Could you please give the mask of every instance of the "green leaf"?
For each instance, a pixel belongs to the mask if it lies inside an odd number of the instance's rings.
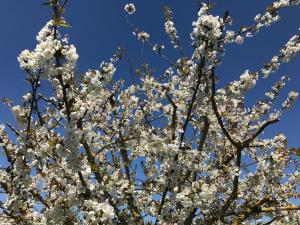
[[[71,27],[71,25],[66,23],[58,23],[59,26],[69,28]]]

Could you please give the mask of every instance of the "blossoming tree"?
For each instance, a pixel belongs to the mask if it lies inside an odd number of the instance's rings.
[[[239,79],[220,89],[216,88],[216,78],[215,70],[222,61],[222,56],[227,45],[232,43],[242,44],[245,37],[252,37],[262,28],[278,21],[280,9],[300,5],[300,0],[277,0],[262,14],[255,17],[254,24],[236,31],[230,30],[231,17],[227,11],[222,17],[212,15],[210,2],[201,4],[191,35],[194,51],[191,56],[184,55],[169,7],[165,9],[165,29],[175,47],[183,55],[175,63],[163,54],[163,46],[151,43],[149,34],[139,29],[126,19],[139,40],[153,47],[154,52],[170,65],[162,76],[153,76],[147,67],[140,71],[140,81],[127,87],[121,81],[114,81],[115,62],[122,59],[123,50],[119,49],[109,62],[103,62],[98,70],[90,70],[79,77],[76,73],[76,62],[78,58],[75,47],[59,33],[59,28],[69,27],[62,16],[67,0],[49,0],[48,4],[53,10],[53,17],[38,34],[36,47],[33,51],[25,50],[18,57],[21,68],[25,71],[31,90],[23,96],[23,105],[13,105],[10,101],[6,101],[17,121],[17,125],[8,124],[0,126],[0,144],[9,165],[0,169],[1,184],[0,212],[1,224],[162,224],[182,224],[186,225],[197,224],[249,224],[259,220],[267,224],[300,224],[299,206],[289,200],[299,198],[297,187],[300,179],[299,166],[299,157],[294,154],[298,150],[288,151],[286,138],[282,133],[266,140],[261,134],[268,127],[278,122],[282,113],[290,107],[298,95],[296,91],[291,91],[279,109],[272,111],[272,106],[288,79],[285,75],[275,83],[265,97],[249,108],[244,107],[245,92],[254,87],[260,76],[268,77],[270,73],[277,71],[281,63],[287,62],[300,51],[300,35],[293,36],[279,52],[259,71],[245,71]],[[126,4],[125,9],[128,15],[136,11],[134,4]],[[45,83],[51,84],[52,95],[39,88]],[[9,137],[7,130],[16,136]]]

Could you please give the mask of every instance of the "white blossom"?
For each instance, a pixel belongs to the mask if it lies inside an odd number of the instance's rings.
[[[242,36],[238,35],[235,40],[236,43],[241,45],[242,43],[243,45],[244,39]]]
[[[0,200],[2,224],[146,224],[146,220],[159,225],[178,224],[252,224],[274,218],[274,224],[299,224],[300,219],[297,206],[289,200],[299,198],[299,172],[298,153],[296,148],[289,150],[288,137],[281,133],[272,134],[264,131],[279,121],[282,114],[292,106],[298,96],[298,91],[291,91],[281,105],[275,101],[290,78],[286,75],[278,79],[260,100],[249,99],[246,92],[255,87],[261,76],[267,77],[279,70],[282,63],[287,62],[300,52],[300,35],[293,35],[279,52],[275,55],[257,71],[246,70],[236,79],[223,86],[224,71],[218,68],[229,43],[241,44],[263,27],[268,26],[279,20],[279,11],[283,8],[299,5],[300,0],[277,0],[263,13],[256,15],[252,27],[241,27],[239,31],[228,30],[229,19],[213,14],[212,5],[202,4],[192,25],[191,39],[193,51],[183,54],[170,9],[165,9],[165,30],[174,46],[180,50],[180,56],[172,55],[172,60],[162,53],[165,46],[149,42],[150,35],[129,22],[139,40],[152,47],[153,51],[167,63],[167,67],[155,72],[147,63],[137,70],[133,81],[121,80],[117,77],[117,61],[123,58],[124,51],[119,49],[108,61],[102,61],[98,68],[78,74],[78,54],[75,46],[57,31],[61,29],[56,20],[48,22],[37,35],[37,46],[31,50],[24,50],[17,58],[31,89],[22,96],[23,101],[15,106],[10,100],[5,101],[16,120],[0,127],[0,145],[4,159],[0,164],[0,186],[2,194]],[[125,5],[126,14],[133,14],[136,8],[131,2]],[[61,9],[53,13],[64,13]]]
[[[126,4],[124,8],[127,13],[130,14],[134,14],[136,10],[135,5],[131,3],[127,3],[129,4]]]
[[[150,37],[151,36],[147,33],[142,31],[137,34],[139,40],[145,41],[149,39]]]

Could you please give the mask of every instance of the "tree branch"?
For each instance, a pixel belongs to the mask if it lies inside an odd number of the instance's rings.
[[[218,109],[217,104],[215,100],[215,95],[216,91],[215,84],[215,78],[214,69],[212,69],[211,80],[212,85],[211,90],[211,98],[212,108],[219,124],[222,130],[222,131],[227,138],[231,143],[233,145],[237,148],[239,148],[241,147],[239,143],[233,140],[231,136],[227,130],[223,122],[219,112]]]

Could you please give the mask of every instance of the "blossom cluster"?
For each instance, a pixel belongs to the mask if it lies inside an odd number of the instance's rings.
[[[1,222],[11,224],[152,224],[160,225],[173,224],[250,224],[264,220],[273,221],[278,224],[300,224],[299,206],[293,205],[290,199],[299,199],[299,157],[289,151],[286,135],[279,133],[270,137],[263,135],[264,130],[278,121],[283,112],[291,107],[298,96],[297,91],[291,91],[278,109],[275,101],[290,78],[283,76],[253,105],[246,105],[246,92],[255,87],[262,75],[267,78],[270,73],[278,71],[281,63],[287,62],[300,52],[299,36],[295,35],[287,43],[263,68],[257,71],[245,70],[238,79],[220,88],[216,87],[217,80],[216,69],[221,63],[227,44],[233,42],[243,45],[245,32],[248,37],[262,26],[269,25],[279,19],[277,11],[282,8],[299,5],[300,1],[280,0],[274,2],[264,15],[256,16],[254,27],[237,31],[228,31],[229,17],[213,16],[210,5],[204,4],[200,8],[191,33],[193,51],[190,55],[180,56],[174,63],[161,53],[163,45],[152,45],[149,40],[150,35],[140,30],[135,30],[138,39],[151,46],[156,53],[170,64],[160,76],[154,73],[146,63],[139,71],[140,78],[132,84],[116,79],[117,61],[122,58],[115,55],[108,61],[101,62],[98,68],[89,70],[81,75],[77,74],[77,54],[75,46],[71,45],[58,31],[58,24],[50,20],[37,36],[37,46],[33,51],[23,50],[18,58],[20,65],[32,87],[23,97],[23,104],[18,105],[8,104],[16,120],[15,124],[0,125],[0,146],[7,161],[0,168],[0,207]],[[180,48],[178,35],[169,10],[165,28],[175,47]],[[135,13],[135,6],[131,3],[125,6],[125,11],[129,14]],[[53,92],[40,88],[44,83],[50,84]]]

